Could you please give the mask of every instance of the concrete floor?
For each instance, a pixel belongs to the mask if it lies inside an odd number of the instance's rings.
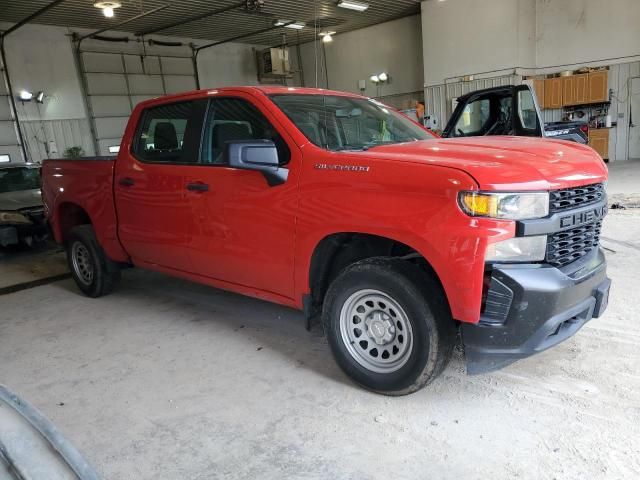
[[[489,375],[467,377],[459,352],[441,377],[428,388],[408,397],[390,398],[372,394],[352,385],[335,365],[321,331],[305,332],[300,312],[148,272],[133,270],[125,271],[122,284],[112,296],[94,300],[81,296],[71,279],[0,296],[0,381],[36,405],[74,442],[105,479],[376,479],[380,478],[549,479],[640,479],[640,254],[640,209],[612,210],[603,229],[603,246],[608,250],[609,272],[614,284],[607,314],[589,323],[575,337],[553,349]],[[631,168],[621,178],[640,178],[640,168]],[[640,183],[632,182],[620,194],[639,192]],[[609,188],[617,189],[615,172]],[[5,277],[4,258],[0,270]]]

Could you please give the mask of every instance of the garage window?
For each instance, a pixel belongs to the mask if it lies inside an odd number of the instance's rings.
[[[191,101],[170,104],[151,108],[144,111],[134,146],[134,153],[141,161],[175,163],[198,163],[199,140],[206,108],[206,101]]]

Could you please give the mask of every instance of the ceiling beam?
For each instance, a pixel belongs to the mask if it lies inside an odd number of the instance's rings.
[[[66,0],[54,0],[54,1],[43,7],[32,14],[26,17],[2,33],[1,36],[4,37],[28,23],[37,17],[61,3]]]
[[[263,29],[240,35],[233,37],[220,41],[205,45],[195,48],[196,55],[200,51],[204,49],[227,43],[257,35],[285,27],[290,24],[296,23],[292,21],[293,22],[288,22],[278,26],[273,26]]]
[[[143,12],[135,16],[118,23],[110,26],[93,32],[78,38],[77,40],[80,42],[86,39],[105,32],[112,30],[116,30],[120,27],[139,19],[158,12],[167,8],[171,5],[166,4],[161,6],[157,7],[146,12]]]
[[[138,36],[142,36],[152,34],[189,23],[212,16],[243,7],[246,7],[247,3],[246,0],[229,6],[209,11],[202,14],[197,14],[182,20],[181,20],[143,31],[135,33]]]

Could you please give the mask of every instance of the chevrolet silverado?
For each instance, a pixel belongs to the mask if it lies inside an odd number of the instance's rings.
[[[111,292],[123,267],[132,266],[153,270],[303,310],[307,322],[320,317],[336,362],[354,381],[371,390],[393,396],[415,392],[436,378],[447,365],[460,330],[469,374],[491,371],[560,343],[606,309],[610,284],[599,236],[606,205],[607,167],[592,149],[576,143],[536,138],[496,136],[442,139],[378,101],[351,94],[317,89],[282,87],[231,87],[186,93],[142,102],[133,110],[116,159],[46,160],[43,167],[45,208],[56,240],[66,245],[70,269],[80,291],[95,298]]]

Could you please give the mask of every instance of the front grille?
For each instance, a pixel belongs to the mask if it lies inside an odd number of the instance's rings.
[[[599,202],[606,197],[605,189],[603,184],[599,183],[580,187],[558,190],[550,192],[550,213],[555,213]]]
[[[568,230],[549,235],[548,238],[546,258],[547,263],[559,267],[564,266],[586,255],[590,252],[598,247],[602,223],[601,219],[600,221]]]

